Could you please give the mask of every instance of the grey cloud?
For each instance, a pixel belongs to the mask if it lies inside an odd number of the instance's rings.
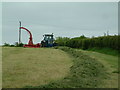
[[[117,19],[118,21],[118,15],[117,10],[118,8],[117,3],[113,2],[105,2],[101,3],[97,2],[90,2],[82,3],[84,2],[74,3],[73,2],[67,3],[68,2],[60,3],[41,3],[43,2],[35,3],[31,2],[27,3],[20,3],[10,2],[12,3],[7,2],[5,3],[3,3],[3,8],[2,6],[3,13],[2,11],[3,17],[2,16],[3,22],[3,24],[2,22],[3,28],[3,42],[7,42],[12,43],[16,41],[18,41],[18,29],[19,25],[18,21],[20,20],[22,21],[22,25],[31,30],[32,33],[34,37],[34,41],[35,43],[40,42],[41,39],[42,41],[42,35],[45,33],[54,33],[56,37],[59,36],[66,36],[70,37],[79,36],[83,34],[90,37],[94,35],[95,36],[97,36],[104,35],[102,34],[108,30],[109,30],[110,34],[117,34],[118,30]],[[22,41],[25,43],[27,43],[28,37],[26,33],[22,32]]]

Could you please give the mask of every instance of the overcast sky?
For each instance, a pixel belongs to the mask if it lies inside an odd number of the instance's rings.
[[[40,42],[43,38],[43,34],[50,33],[54,33],[55,37],[61,36],[64,37],[78,37],[82,35],[84,35],[88,37],[97,36],[102,36],[104,32],[110,31],[108,32],[110,33],[108,34],[113,35],[118,33],[118,3],[116,2],[74,2],[76,3],[70,2],[59,2],[55,3],[51,2],[52,3],[45,2],[47,3],[39,2],[15,2],[3,2],[2,5],[2,25],[3,29],[2,36],[2,43],[8,42],[6,43],[14,44],[14,42],[18,42],[18,35],[19,21],[23,22],[22,23],[22,26],[25,27],[30,30],[33,36],[33,40],[35,44],[36,43]],[[28,43],[29,35],[25,30],[22,30],[22,42],[24,43]]]

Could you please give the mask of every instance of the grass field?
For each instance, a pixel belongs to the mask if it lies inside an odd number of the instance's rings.
[[[90,48],[86,51],[92,51],[101,53],[114,56],[118,56],[116,57],[120,56],[120,52],[119,54],[118,50],[116,50],[109,48],[103,48],[93,47],[95,48]]]
[[[108,76],[109,78],[103,81],[106,83],[103,87],[115,88],[118,87],[118,73],[119,75],[118,66],[118,55],[109,55],[96,52],[90,51],[79,50],[81,51],[85,54],[93,58],[94,58],[103,64],[107,70]]]
[[[3,78],[2,76],[3,81],[2,84],[3,88],[22,88],[22,87],[31,85],[34,86],[46,84],[52,81],[56,81],[63,78],[64,77],[68,74],[70,70],[69,71],[71,64],[72,66],[72,61],[68,54],[60,50],[48,48],[25,48],[7,47],[3,47],[2,52],[2,57],[3,55],[2,62]]]
[[[27,48],[3,47],[3,58],[2,62],[3,74],[3,88],[9,87],[30,88],[79,88],[117,88],[118,86],[118,58],[119,57],[110,55],[98,53],[98,52],[87,51],[76,49],[69,48],[65,47],[59,47],[55,49],[53,48]]]
[[[0,90],[2,87],[2,47],[0,45]]]

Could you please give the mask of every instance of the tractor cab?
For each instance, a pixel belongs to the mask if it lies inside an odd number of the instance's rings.
[[[43,35],[44,38],[41,42],[42,47],[50,47],[54,46],[54,42],[53,33],[51,34],[47,34]]]

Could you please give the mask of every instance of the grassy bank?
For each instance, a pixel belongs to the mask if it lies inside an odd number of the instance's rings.
[[[57,81],[63,78],[69,73],[71,65],[72,65],[72,61],[68,54],[58,49],[46,48],[31,48],[7,47],[3,47],[2,50],[2,87],[5,88],[22,88],[25,86],[29,86],[27,85],[34,86],[43,85],[51,82],[52,81]]]
[[[98,88],[104,85],[103,79],[107,79],[106,72],[106,71],[103,65],[98,61],[92,58],[87,55],[83,54],[82,52],[71,48],[65,47],[56,47],[56,49],[60,49],[66,52],[70,55],[73,60],[73,64],[70,68],[70,72],[69,75],[60,80],[56,82],[52,81],[51,83],[47,84],[34,87],[35,86],[26,86],[26,88]]]
[[[118,69],[118,56],[109,55],[101,53],[91,51],[79,50],[80,51],[86,55],[90,56],[90,57],[94,58],[103,64],[104,66],[107,70],[107,76],[110,77],[104,80],[105,84],[103,87],[114,88],[118,87],[118,74],[120,74],[120,71]]]
[[[96,48],[90,48],[86,50],[91,51],[92,51],[101,53],[109,55],[118,56],[120,56],[120,52],[119,54],[118,50],[116,50],[109,48],[100,48],[94,47]]]

